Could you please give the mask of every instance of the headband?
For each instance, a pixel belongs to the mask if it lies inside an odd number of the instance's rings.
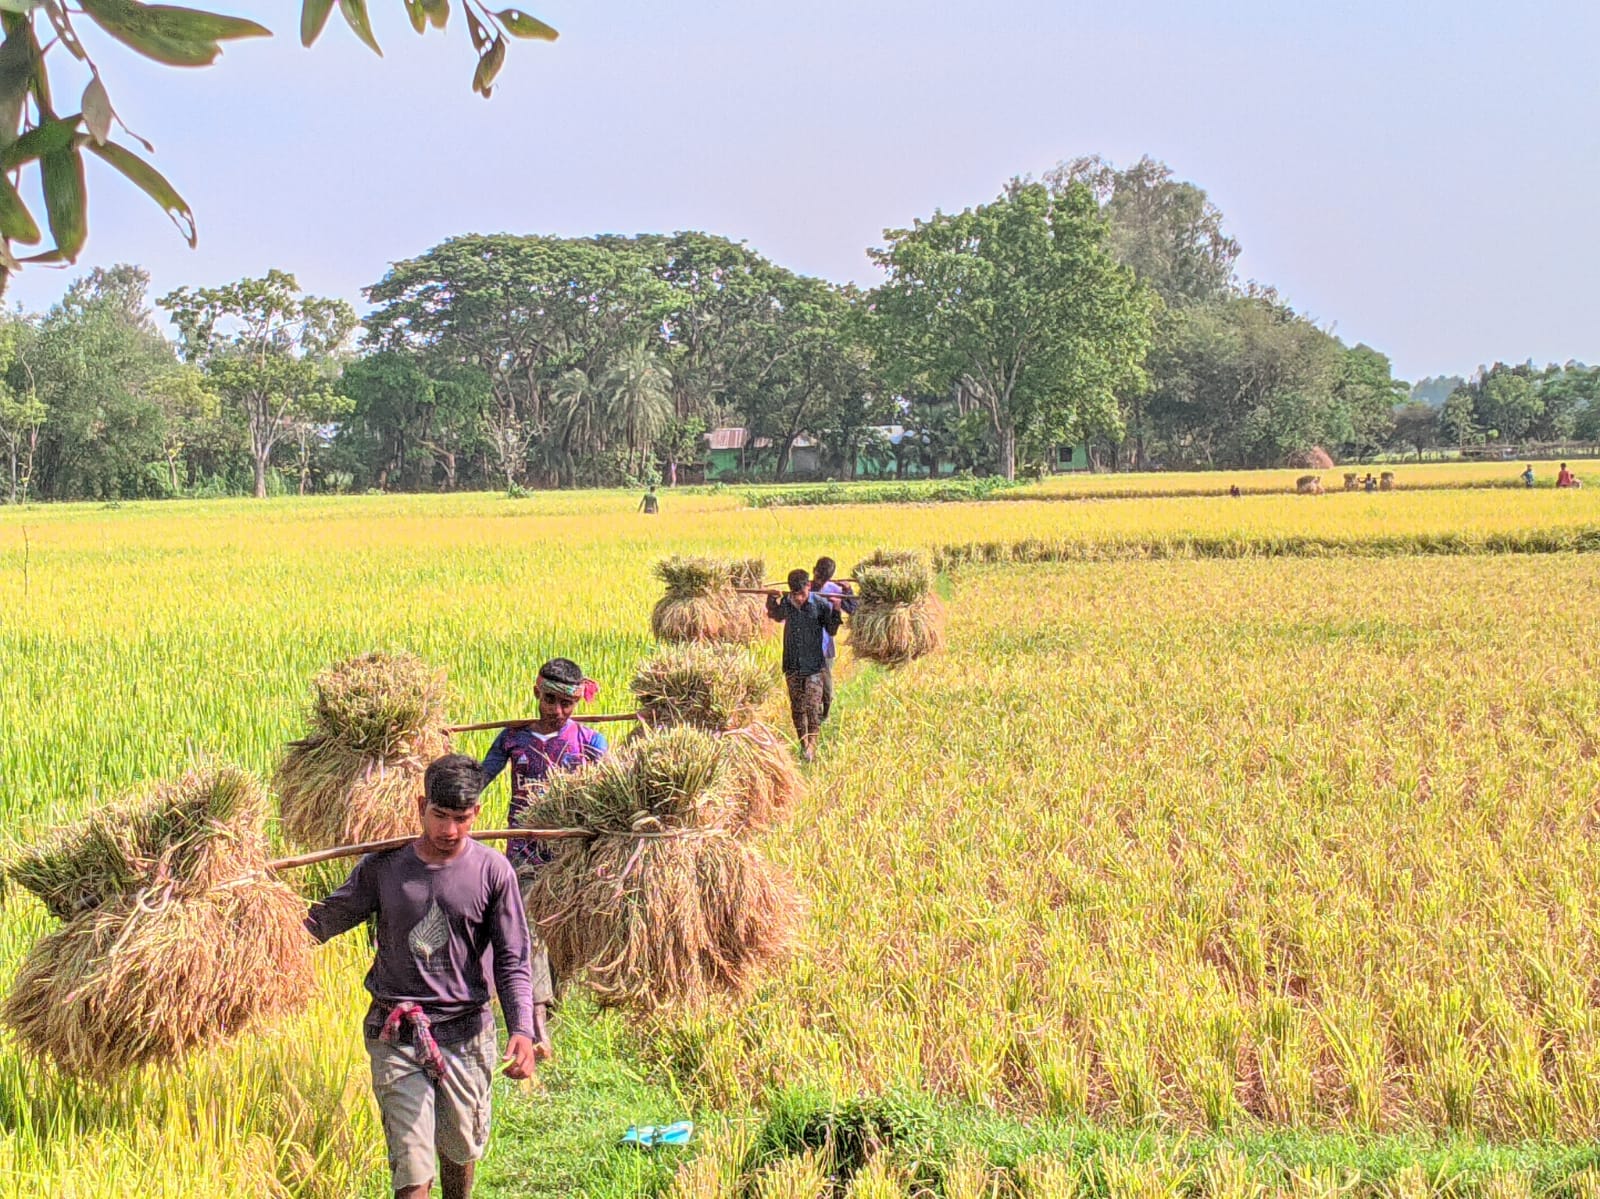
[[[554,694],[562,697],[589,702],[595,699],[599,693],[599,684],[594,680],[586,677],[576,684],[565,683],[541,673],[537,679],[537,684]]]

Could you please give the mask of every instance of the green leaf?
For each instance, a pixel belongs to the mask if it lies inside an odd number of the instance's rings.
[[[58,252],[65,261],[74,262],[87,238],[86,198],[83,163],[76,147],[44,153],[40,160],[47,219]]]
[[[39,6],[42,0],[0,0],[0,10],[21,14],[29,13]]]
[[[559,37],[558,31],[546,23],[515,9],[508,9],[495,13],[496,18],[511,36],[520,38],[553,41]]]
[[[473,90],[479,92],[487,99],[490,95],[493,82],[503,65],[506,52],[506,44],[503,38],[497,36],[488,49],[480,58],[473,80]]]
[[[427,14],[421,0],[404,0],[405,9],[415,32],[419,34],[424,33],[427,27]]]
[[[333,6],[333,0],[303,0],[301,20],[301,39],[303,46],[310,48],[322,33]]]
[[[135,0],[82,0],[85,12],[111,36],[148,58],[172,66],[208,66],[221,52],[220,41],[255,36],[270,36],[270,31],[255,22],[240,18],[169,5],[147,5]]]
[[[9,32],[0,49],[0,145],[9,144],[16,139],[21,121],[22,109],[34,78],[35,63],[31,26],[26,26]]]
[[[0,233],[5,239],[31,245],[41,241],[41,233],[34,218],[9,180],[0,175]]]
[[[153,199],[167,214],[192,248],[197,244],[197,231],[193,212],[169,181],[151,165],[123,147],[112,143],[98,145],[90,143],[88,149],[116,169]]]
[[[82,102],[82,116],[86,128],[96,143],[104,144],[109,136],[110,128],[115,115],[107,92],[97,73],[91,79],[84,92]]]
[[[442,29],[446,27],[450,11],[449,0],[420,0],[432,26],[437,29]]]
[[[381,56],[382,52],[376,41],[372,31],[367,11],[366,0],[338,0],[339,9],[347,23],[360,40]]]
[[[79,117],[51,120],[27,132],[0,152],[0,171],[10,171],[27,162],[43,158],[46,154],[58,152],[70,148],[75,138]]]

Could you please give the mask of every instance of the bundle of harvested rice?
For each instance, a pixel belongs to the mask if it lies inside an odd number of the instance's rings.
[[[554,843],[554,859],[525,872],[524,901],[545,942],[558,978],[583,976],[602,1006],[696,1007],[718,992],[740,993],[790,945],[797,907],[787,884],[758,854],[739,843],[734,833],[740,805],[733,793],[721,738],[684,726],[628,741],[613,755],[574,774],[555,776],[543,798],[523,813],[518,823],[527,828],[585,827],[595,832],[593,838]]]
[[[639,667],[630,684],[639,716],[648,726],[663,727],[687,724],[707,731],[722,731],[750,723],[772,691],[771,675],[746,652],[727,645],[690,644],[666,647]]]
[[[310,715],[312,729],[304,739],[291,743],[274,779],[286,840],[308,849],[401,835],[415,830],[415,806],[427,764],[451,750],[445,711],[447,693],[443,675],[411,654],[372,653],[335,664],[313,679],[315,698]]]
[[[234,877],[241,856],[249,861],[264,855],[266,843],[261,830],[266,813],[266,799],[257,781],[238,769],[218,767],[190,773],[116,799],[75,824],[54,831],[38,843],[13,850],[0,868],[6,877],[38,897],[54,917],[64,920],[161,879],[203,887]]]
[[[157,787],[144,801],[124,800],[113,811],[128,820],[130,834],[119,839],[103,812],[12,860],[6,874],[43,897],[55,912],[82,909],[31,948],[16,975],[0,1016],[27,1052],[51,1060],[68,1073],[102,1080],[149,1062],[174,1062],[189,1050],[228,1038],[257,1020],[283,1015],[304,1007],[313,993],[312,940],[303,928],[304,904],[291,889],[266,875],[265,794],[239,770],[217,766]],[[74,890],[59,883],[69,865],[90,875]]]
[[[748,592],[765,588],[765,560],[758,558],[737,559],[730,563],[729,580],[731,587],[735,589],[734,602],[736,615],[747,624],[747,634],[736,639],[742,641],[756,640],[768,633],[777,631],[777,624],[766,617],[765,598]],[[739,589],[743,589],[745,593],[740,595]]]
[[[857,655],[886,665],[900,665],[940,649],[943,644],[944,608],[932,589],[932,575],[922,555],[910,551],[880,551],[854,568],[860,602],[850,620],[849,645]]]
[[[742,599],[734,592],[730,579],[731,569],[728,563],[710,558],[676,556],[658,562],[653,570],[666,584],[666,593],[652,610],[652,630],[658,639],[668,642],[724,641],[738,642],[752,640],[757,631],[748,618]]]
[[[769,828],[805,796],[805,784],[787,744],[756,716],[771,692],[770,675],[746,653],[734,647],[695,645],[668,648],[640,666],[631,684],[641,718],[647,727],[662,728],[686,725],[722,735],[733,790],[740,802],[740,830]]]

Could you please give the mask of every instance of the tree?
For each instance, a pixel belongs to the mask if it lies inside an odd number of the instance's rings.
[[[668,287],[652,274],[647,242],[617,237],[574,239],[497,235],[454,238],[413,259],[399,262],[365,293],[377,308],[366,320],[370,341],[378,348],[405,349],[434,363],[473,367],[487,380],[490,400],[482,417],[487,447],[508,489],[524,476],[530,451],[556,431],[550,403],[555,385],[569,370],[578,369],[598,381],[622,348],[658,335]]]
[[[1458,446],[1480,443],[1485,439],[1476,419],[1474,401],[1471,391],[1464,385],[1447,397],[1440,410],[1439,420],[1441,432],[1452,443]]]
[[[1153,301],[1128,269],[1115,263],[1105,249],[1106,230],[1088,188],[1077,184],[1056,195],[1043,185],[1014,182],[995,202],[954,215],[940,213],[907,229],[885,231],[887,246],[870,252],[889,277],[872,297],[890,379],[901,391],[961,389],[987,414],[997,443],[1000,472],[1007,480],[1015,478],[1018,434],[1048,435],[1069,429],[1078,415],[1142,380],[1141,366],[1148,343]]]
[[[1169,306],[1176,307],[1221,299],[1229,293],[1235,263],[1241,250],[1237,242],[1222,231],[1222,213],[1197,184],[1176,180],[1168,166],[1145,155],[1131,167],[1120,170],[1100,156],[1086,156],[1062,163],[1045,176],[1046,183],[1059,195],[1080,184],[1089,188],[1109,226],[1107,249],[1117,261],[1127,266]]]
[[[1175,460],[1196,464],[1244,467],[1277,465],[1294,452],[1343,440],[1350,429],[1336,394],[1344,352],[1337,341],[1266,291],[1171,311],[1169,331],[1152,350],[1148,368],[1153,385],[1146,405],[1152,433]]]
[[[182,490],[185,481],[180,478],[179,466],[190,448],[212,436],[221,411],[220,397],[209,386],[203,371],[192,364],[174,362],[169,370],[152,381],[151,396],[162,415],[162,444],[169,494],[175,494]]]
[[[1391,363],[1386,355],[1362,343],[1344,351],[1334,389],[1334,398],[1341,412],[1338,423],[1341,435],[1338,439],[1346,454],[1363,460],[1377,453],[1388,440],[1392,431],[1396,406],[1406,401],[1409,391],[1407,384],[1392,377]]]
[[[271,34],[254,21],[170,5],[148,5],[139,0],[85,0],[81,7],[71,7],[63,0],[11,0],[0,14],[0,162],[7,176],[0,178],[0,294],[10,275],[25,262],[74,262],[89,232],[83,154],[92,154],[125,176],[168,214],[192,247],[196,241],[195,215],[170,182],[145,160],[111,138],[114,123],[149,153],[152,146],[126,129],[117,116],[100,70],[74,25],[81,18],[145,59],[176,67],[209,66],[218,58],[223,41]],[[513,8],[495,12],[469,0],[460,0],[477,60],[472,86],[487,98],[506,56],[506,37],[554,40],[555,29]],[[14,174],[23,171],[36,175],[51,247],[18,259],[13,245],[37,246],[44,234]],[[403,0],[415,31],[445,27],[450,13],[450,0]],[[302,0],[301,40],[308,47],[321,35],[334,0]],[[356,35],[377,53],[365,0],[339,0],[338,8]],[[47,53],[56,48],[75,64],[73,78],[52,78]],[[73,115],[59,116],[55,105],[61,96],[75,96],[80,85],[83,92]]]
[[[1424,451],[1438,445],[1441,432],[1441,409],[1423,400],[1412,400],[1394,409],[1389,444],[1397,448],[1414,449],[1420,462]]]
[[[52,498],[112,498],[163,493],[159,465],[164,459],[160,381],[176,367],[173,347],[156,329],[146,299],[148,276],[141,268],[124,264],[95,270],[73,282],[60,302],[39,321],[37,335],[29,340],[19,365],[47,414],[38,434],[33,476],[37,493]]]
[[[254,494],[260,499],[266,496],[266,476],[276,447],[306,421],[317,421],[337,405],[324,364],[347,340],[358,322],[354,310],[344,301],[302,295],[294,276],[273,269],[264,277],[207,289],[180,288],[159,300],[177,326],[186,360],[201,365],[215,390],[243,414],[248,428],[254,473]]]
[[[627,448],[631,462],[637,454],[637,477],[646,478],[650,471],[649,456],[654,443],[667,432],[674,418],[670,374],[661,364],[647,343],[640,341],[624,347],[613,357],[605,377],[608,420]]]

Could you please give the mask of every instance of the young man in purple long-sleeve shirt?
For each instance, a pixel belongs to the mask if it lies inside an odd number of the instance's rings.
[[[427,1199],[437,1163],[444,1199],[469,1199],[475,1168],[488,1143],[492,1079],[497,1058],[489,982],[491,975],[510,1033],[504,1062],[509,1078],[530,1078],[539,1059],[549,1056],[545,1025],[548,988],[536,994],[530,959],[530,941],[514,869],[505,856],[469,838],[485,778],[473,758],[456,753],[429,765],[418,807],[421,835],[405,847],[363,857],[341,888],[309,909],[305,927],[323,942],[377,916],[377,950],[364,984],[373,998],[363,1025],[397,1199]]]

